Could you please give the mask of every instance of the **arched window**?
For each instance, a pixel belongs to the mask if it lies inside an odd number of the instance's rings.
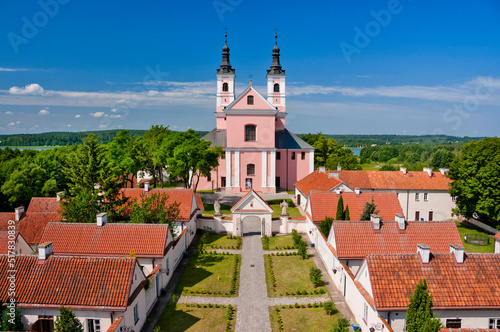
[[[254,97],[250,95],[248,96],[247,97],[247,104],[249,105],[253,105],[254,103]]]
[[[252,176],[255,175],[255,165],[253,164],[248,164],[247,167],[247,174],[248,176]]]
[[[245,128],[245,141],[256,141],[256,126],[254,125],[246,125]]]
[[[278,83],[275,83],[274,86],[274,92],[280,92],[280,88]]]
[[[228,83],[226,82],[224,83],[223,83],[222,87],[222,91],[228,91]]]

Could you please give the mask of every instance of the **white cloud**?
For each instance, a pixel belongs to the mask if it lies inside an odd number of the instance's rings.
[[[79,114],[75,115],[75,118],[80,118],[81,116],[82,115]]]
[[[111,112],[116,112],[117,110],[118,109],[115,108],[111,109]]]
[[[26,71],[29,69],[21,68],[10,68],[0,67],[0,72],[13,72],[22,71]]]
[[[113,118],[121,118],[121,114],[118,114],[114,115],[105,115],[106,117]]]
[[[14,113],[10,111],[6,111],[5,114],[7,115],[11,115]]]
[[[65,124],[67,125],[63,125],[63,127],[71,127],[71,124]]]
[[[105,113],[103,112],[97,112],[93,113],[90,113],[91,116],[96,117],[101,117],[105,115]]]
[[[7,124],[9,125],[7,126],[15,126],[15,122],[11,122]]]
[[[43,115],[47,115],[51,113],[46,109],[43,109],[39,111],[38,114]]]
[[[22,122],[18,120],[17,122],[16,120],[16,124],[20,124]]]
[[[10,94],[19,95],[43,95],[45,90],[38,84],[34,83],[35,84],[29,84],[24,87],[24,88],[15,86],[10,88],[9,91]]]

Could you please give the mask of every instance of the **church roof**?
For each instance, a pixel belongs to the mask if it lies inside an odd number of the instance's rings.
[[[285,128],[284,130],[280,130],[275,132],[275,144],[277,149],[308,149],[313,150],[314,148],[303,140]]]
[[[211,147],[218,146],[220,146],[224,148],[227,147],[226,130],[224,129],[214,129],[202,137],[202,139],[212,142]]]

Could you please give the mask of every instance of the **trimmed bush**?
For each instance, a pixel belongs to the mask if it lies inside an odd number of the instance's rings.
[[[310,270],[310,279],[314,286],[317,287],[322,284],[322,275],[321,270],[315,267],[311,267]]]
[[[330,302],[325,302],[323,305],[324,308],[326,313],[331,316],[338,312],[333,302],[329,301]]]

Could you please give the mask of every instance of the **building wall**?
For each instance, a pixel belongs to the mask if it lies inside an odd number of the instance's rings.
[[[227,117],[227,147],[232,148],[275,148],[275,115],[236,115],[232,114]],[[245,141],[245,125],[256,125],[256,141]]]
[[[87,320],[91,319],[95,319],[100,320],[101,331],[105,331],[112,325],[111,318],[111,311],[85,310],[72,309],[73,311],[82,324],[85,332],[88,332],[88,324]],[[59,309],[52,309],[32,308],[28,309],[22,308],[24,328],[29,330],[34,323],[39,319],[39,315],[53,316],[54,322],[55,323],[56,318],[60,313]],[[124,312],[115,312],[115,319],[121,316]]]
[[[496,253],[500,253],[500,240],[495,240],[494,252]]]
[[[300,180],[306,176],[311,173],[310,166],[311,151],[307,150],[276,150],[281,152],[281,160],[276,160],[276,177],[280,177],[280,187],[289,190],[295,190],[295,183]],[[301,154],[303,151],[305,154],[304,159],[302,159]],[[295,160],[291,158],[293,153],[295,153]]]
[[[433,211],[433,221],[440,221],[452,219],[452,209],[456,207],[456,205],[449,193],[450,192],[444,191],[420,190],[397,190],[398,198],[404,213],[407,220],[414,221],[415,219],[415,212],[420,211],[420,217],[427,221],[429,218],[429,211]],[[415,201],[415,194],[419,193],[419,200]],[[424,201],[424,194],[428,193],[428,200]]]

